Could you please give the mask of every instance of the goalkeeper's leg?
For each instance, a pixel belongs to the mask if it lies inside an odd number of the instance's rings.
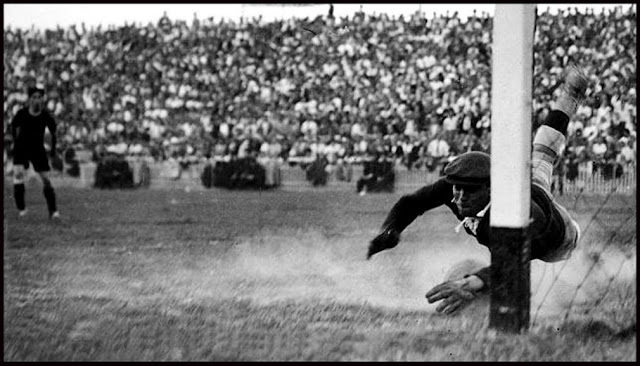
[[[575,113],[579,104],[584,100],[588,81],[585,75],[576,67],[569,67],[566,74],[561,94],[543,124],[536,132],[533,144],[532,167],[532,183],[542,188],[561,215],[565,224],[565,241],[559,250],[542,260],[553,262],[569,258],[570,254],[576,246],[580,235],[580,230],[578,225],[565,208],[554,199],[551,193],[551,184],[553,177],[553,167],[555,162],[559,157],[564,148],[569,120]]]

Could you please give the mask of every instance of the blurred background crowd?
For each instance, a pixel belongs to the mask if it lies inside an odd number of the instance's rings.
[[[286,164],[308,163],[319,156],[332,164],[386,157],[402,168],[437,170],[450,158],[468,150],[490,151],[491,117],[491,61],[492,17],[483,12],[464,20],[456,13],[428,16],[419,12],[405,18],[359,13],[346,17],[334,17],[331,11],[316,18],[264,21],[259,18],[236,21],[193,18],[192,22],[174,21],[166,14],[156,24],[101,27],[74,26],[47,30],[4,28],[4,115],[5,149],[11,145],[8,123],[27,99],[26,88],[35,83],[45,85],[47,106],[58,123],[59,152],[75,151],[80,159],[98,161],[106,155],[145,156],[156,161],[200,162],[206,159],[225,160],[249,156],[276,159]],[[534,130],[548,113],[565,66],[573,62],[584,68],[591,81],[586,100],[571,123],[565,162],[568,172],[583,165],[595,172],[613,163],[623,171],[636,168],[636,13],[634,4],[607,11],[569,9],[555,14],[539,7],[534,46]]]

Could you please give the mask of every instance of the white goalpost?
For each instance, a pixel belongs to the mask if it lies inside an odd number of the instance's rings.
[[[531,167],[533,48],[536,4],[496,4],[493,23],[491,125],[491,215],[490,219],[492,247],[491,260],[492,264],[491,283],[490,327],[504,332],[519,332],[528,329],[530,301],[530,257],[528,228],[530,219]]]

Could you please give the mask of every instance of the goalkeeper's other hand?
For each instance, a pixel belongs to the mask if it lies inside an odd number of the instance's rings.
[[[400,234],[396,230],[388,229],[377,235],[370,243],[368,248],[367,259],[369,259],[375,254],[381,251],[395,247],[398,243],[400,238]]]
[[[441,300],[441,302],[436,309],[436,311],[451,314],[465,307],[476,297],[476,293],[470,289],[466,280],[461,280],[459,281],[448,281],[436,286],[429,291],[426,295],[429,303],[433,303]]]

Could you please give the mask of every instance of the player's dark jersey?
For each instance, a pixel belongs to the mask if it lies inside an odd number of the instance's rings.
[[[531,235],[531,259],[540,259],[557,250],[563,243],[565,238],[565,224],[562,217],[547,194],[538,185],[531,185],[531,214],[533,221],[529,228]],[[403,196],[393,207],[383,224],[384,229],[394,229],[401,232],[419,216],[432,209],[444,205],[448,206],[460,221],[466,219],[458,213],[457,206],[452,202],[453,198],[452,184],[446,182],[444,177],[432,184],[428,185],[409,195]],[[490,239],[490,208],[483,217],[477,219],[476,223],[464,226],[467,233],[475,237],[479,243],[487,247],[491,252],[492,246]],[[487,284],[489,274],[488,269],[484,269],[478,274]]]
[[[43,110],[39,115],[35,116],[30,114],[27,107],[20,109],[12,121],[11,126],[14,148],[13,146],[14,153],[28,153],[32,151],[39,151],[43,149],[44,141],[45,128],[49,129],[52,138],[51,145],[51,150],[55,152],[56,136],[56,128],[55,121],[47,111]]]

